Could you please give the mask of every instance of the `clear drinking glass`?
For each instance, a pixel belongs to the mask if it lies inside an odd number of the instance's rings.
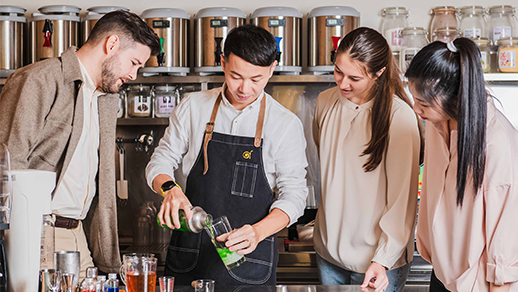
[[[206,279],[198,279],[200,280],[195,280],[194,283],[195,292],[214,292],[215,281],[214,280]]]
[[[51,292],[56,292],[61,291],[61,286],[62,272],[59,270],[57,270],[52,273],[49,273],[49,275],[48,288],[49,288]]]
[[[237,267],[246,261],[243,255],[237,253],[237,251],[231,251],[225,246],[225,242],[220,242],[215,239],[221,235],[226,234],[232,231],[231,226],[226,216],[223,216],[214,220],[213,220],[211,224],[207,226],[206,230],[210,237],[212,242],[215,247],[217,252],[228,270]]]
[[[171,276],[163,276],[159,278],[159,282],[160,292],[173,292],[174,284],[174,280],[175,278]]]

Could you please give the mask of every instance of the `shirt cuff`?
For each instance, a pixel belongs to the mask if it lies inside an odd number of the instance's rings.
[[[175,181],[174,176],[174,174],[170,173],[168,169],[157,167],[153,168],[155,169],[149,170],[149,171],[146,176],[148,185],[152,191],[153,190],[156,194],[156,192],[153,188],[153,182],[156,177],[161,174],[165,174],[171,176]]]
[[[372,259],[371,261],[379,264],[386,268],[388,270],[392,268],[392,265],[393,267],[395,263],[391,263],[386,259],[381,256],[377,255],[375,255]]]
[[[487,270],[486,281],[493,283],[498,286],[503,285],[507,283],[513,283],[518,281],[518,266],[508,266],[504,265],[502,258],[496,258],[496,264],[491,263],[487,263]]]
[[[270,212],[274,209],[276,208],[281,210],[288,215],[290,221],[288,225],[285,227],[288,227],[297,222],[298,218],[302,216],[303,214],[303,210],[301,211],[293,204],[289,202],[282,200],[278,200],[274,202],[273,203],[270,208]]]

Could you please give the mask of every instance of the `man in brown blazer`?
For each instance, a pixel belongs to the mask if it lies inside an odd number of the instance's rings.
[[[161,50],[159,38],[140,17],[130,12],[117,11],[107,14],[99,20],[83,47],[76,51],[76,47],[71,47],[58,58],[47,59],[19,69],[8,78],[0,97],[0,143],[5,143],[10,151],[13,169],[36,169],[56,172],[57,178],[52,204],[56,228],[56,250],[77,250],[81,252],[81,279],[86,268],[93,265],[92,260],[99,269],[106,272],[116,272],[121,264],[118,243],[115,188],[115,148],[116,116],[118,108],[118,89],[124,82],[137,78],[137,70],[153,55],[157,55]]]

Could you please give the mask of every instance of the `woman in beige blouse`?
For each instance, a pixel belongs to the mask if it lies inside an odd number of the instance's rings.
[[[518,222],[518,132],[495,106],[493,99],[486,91],[479,50],[474,42],[464,37],[449,43],[435,42],[422,49],[414,58],[406,73],[409,81],[409,87],[415,101],[414,110],[426,121],[426,135],[424,175],[417,232],[417,247],[423,258],[432,263],[434,271],[429,291],[518,291],[518,234],[516,226]]]
[[[351,32],[342,40],[336,53],[334,75],[337,86],[321,93],[317,100],[314,121],[314,138],[319,151],[321,170],[322,192],[320,205],[316,217],[314,240],[320,277],[323,285],[354,284],[373,287],[378,291],[401,291],[405,283],[414,249],[413,245],[419,168],[420,140],[417,118],[403,89],[399,73],[389,46],[383,36],[373,29],[362,27]]]

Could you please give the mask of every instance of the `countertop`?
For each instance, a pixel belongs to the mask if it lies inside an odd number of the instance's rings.
[[[217,283],[215,287],[215,292],[360,292],[364,291],[373,292],[373,289],[362,289],[357,285],[338,285],[334,286],[316,285],[292,285],[262,286],[247,286],[229,287],[217,286]],[[404,290],[406,292],[415,292],[428,291],[428,286],[406,286]],[[194,292],[193,288],[189,286],[174,286],[174,292]]]

